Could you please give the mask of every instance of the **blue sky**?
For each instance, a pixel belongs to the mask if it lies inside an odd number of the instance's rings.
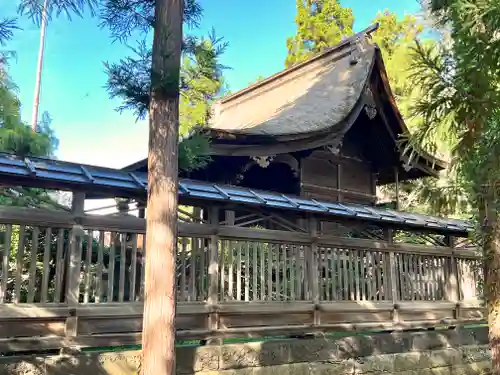
[[[56,156],[64,160],[114,167],[120,167],[146,157],[148,131],[146,122],[137,122],[131,113],[118,114],[115,109],[120,102],[110,100],[104,87],[106,76],[103,69],[103,61],[116,61],[130,53],[126,46],[112,42],[107,31],[98,28],[98,19],[88,16],[83,19],[75,18],[71,22],[63,18],[53,20],[48,26],[42,83],[40,113],[47,110],[53,119],[53,127],[61,143]],[[205,32],[214,27],[218,36],[223,36],[230,44],[222,59],[223,64],[232,68],[226,72],[226,77],[233,92],[246,86],[260,75],[268,76],[282,69],[286,53],[285,39],[295,33],[295,0],[200,0],[205,11],[200,32]],[[19,88],[23,118],[29,122],[31,116],[40,30],[27,19],[20,19],[23,31],[18,31],[7,47],[17,52],[17,60],[11,62],[10,73]],[[377,12],[387,8],[401,15],[417,12],[419,8],[418,0],[343,0],[341,4],[352,8],[356,19],[355,30],[366,28]],[[0,4],[0,15],[15,15],[15,1],[9,0],[10,5]]]

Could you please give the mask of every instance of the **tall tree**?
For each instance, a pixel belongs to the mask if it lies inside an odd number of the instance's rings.
[[[338,0],[297,0],[297,12],[295,20],[297,27],[296,35],[287,39],[288,55],[285,62],[286,68],[306,60],[315,54],[339,43],[343,37],[349,36],[353,34],[353,28],[354,18],[352,9],[342,7]]]
[[[441,26],[451,31],[451,43],[432,48],[419,44],[415,47],[413,81],[423,88],[423,94],[413,108],[423,119],[418,132],[413,140],[424,147],[435,148],[440,134],[446,134],[454,143],[454,152],[457,181],[465,187],[478,221],[477,237],[483,251],[485,278],[485,295],[488,311],[489,336],[492,353],[492,374],[500,375],[500,202],[498,198],[500,150],[500,114],[498,110],[500,99],[500,3],[495,0],[474,1],[470,0],[458,0],[440,1],[434,0],[429,2],[431,12]]]
[[[207,144],[203,137],[192,135],[192,129],[205,124],[208,118],[210,104],[221,88],[221,75],[222,67],[216,60],[226,45],[213,35],[207,39],[199,39],[189,36],[183,38],[182,29],[183,20],[188,24],[197,25],[202,10],[195,0],[156,0],[106,0],[101,14],[103,26],[109,27],[113,35],[120,40],[125,40],[137,30],[146,35],[152,28],[154,32],[152,49],[144,41],[135,51],[135,56],[126,58],[115,64],[105,64],[108,75],[108,89],[111,96],[122,98],[123,104],[118,110],[132,109],[140,119],[149,114],[148,194],[147,211],[146,288],[143,333],[143,374],[154,375],[172,374],[174,370],[175,319],[175,264],[177,241],[177,191],[178,159],[184,169],[194,168],[207,161],[197,153]],[[181,125],[183,133],[190,136],[181,141],[178,156],[179,118],[185,123]],[[184,112],[179,116],[179,106]]]
[[[37,66],[34,97],[32,120],[31,124],[33,131],[37,131],[40,93],[45,41],[45,31],[48,23],[52,16],[65,13],[70,20],[72,15],[82,16],[85,9],[88,8],[93,13],[98,4],[98,0],[19,0],[18,13],[22,15],[27,15],[40,26],[40,34],[39,53],[37,62]],[[1,25],[0,27],[0,35],[1,33]]]
[[[155,7],[155,19],[151,73],[151,96],[149,106],[148,198],[147,208],[145,296],[143,326],[143,375],[169,375],[175,373],[175,331],[176,275],[178,172],[177,146],[179,133],[179,82],[182,42],[183,0],[157,0]]]

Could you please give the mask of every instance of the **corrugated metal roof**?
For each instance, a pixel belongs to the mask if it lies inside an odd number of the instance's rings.
[[[302,198],[268,191],[255,191],[248,188],[202,182],[197,180],[181,179],[179,183],[179,197],[247,204],[280,209],[287,209],[361,220],[391,223],[396,227],[400,226],[463,234],[473,229],[471,224],[462,220],[439,218],[418,214],[353,204],[328,202]],[[19,185],[66,190],[83,190],[90,193],[96,193],[111,196],[144,197],[147,190],[147,174],[139,172],[128,172],[121,170],[66,162],[62,161],[38,158],[21,158],[13,155],[0,153],[0,181],[6,185]]]

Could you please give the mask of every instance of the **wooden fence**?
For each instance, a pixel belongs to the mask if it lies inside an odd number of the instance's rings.
[[[234,220],[218,221],[220,210],[211,207],[207,220],[180,221],[177,260],[177,334],[180,339],[210,339],[234,337],[306,334],[339,330],[398,329],[454,325],[482,321],[485,313],[480,301],[481,296],[480,257],[473,249],[456,249],[450,240],[446,246],[416,245],[395,242],[392,230],[388,229],[383,240],[345,238],[322,233],[316,217],[305,220],[305,230],[295,231],[262,229],[236,225]],[[145,220],[127,215],[103,216],[84,214],[82,209],[69,213],[5,207],[0,210],[0,352],[121,345],[140,343],[144,290]]]

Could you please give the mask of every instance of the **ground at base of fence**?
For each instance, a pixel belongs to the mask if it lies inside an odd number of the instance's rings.
[[[487,344],[487,327],[452,331],[384,334],[338,338],[295,339],[239,344],[210,345],[198,347],[177,347],[177,375],[299,375],[306,374],[323,375],[374,374],[447,375],[487,375],[490,369],[491,357]],[[33,357],[0,357],[0,375],[64,375],[68,374],[81,375],[93,374],[98,375],[136,375],[141,361],[141,351],[128,351],[108,353],[96,352],[61,356]]]

